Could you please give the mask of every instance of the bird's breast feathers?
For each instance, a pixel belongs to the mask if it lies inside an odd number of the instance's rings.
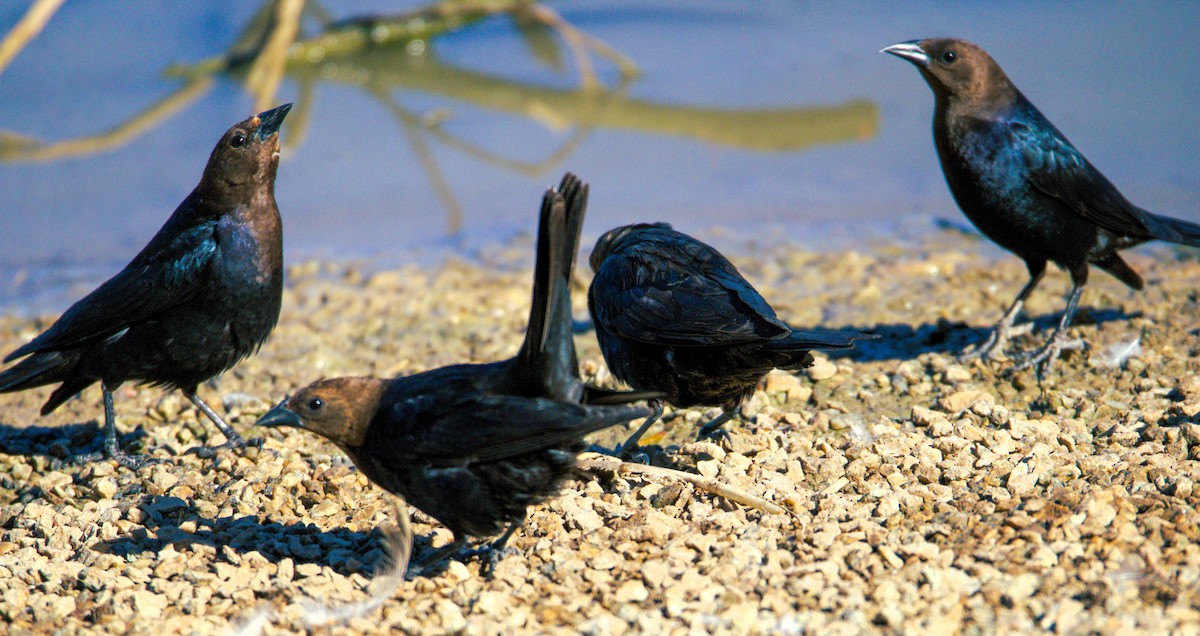
[[[220,268],[224,277],[239,284],[266,287],[272,286],[278,269],[277,264],[272,262],[279,248],[271,244],[271,237],[262,237],[254,226],[239,221],[235,218],[225,217],[218,225],[217,232],[220,254]]]

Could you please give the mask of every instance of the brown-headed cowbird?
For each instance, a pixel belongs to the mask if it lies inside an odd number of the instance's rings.
[[[1090,264],[1094,264],[1138,291],[1144,282],[1123,260],[1118,251],[1154,239],[1200,247],[1200,225],[1151,213],[1129,202],[1011,82],[999,65],[979,46],[959,39],[928,39],[898,43],[881,50],[914,63],[935,94],[933,125],[935,143],[946,180],[959,207],[983,234],[1024,260],[1031,277],[987,339],[973,354],[986,357],[1008,340],[1017,314],[1044,274],[1048,260],[1068,271],[1074,283],[1065,310],[1049,341],[1014,368],[1021,369],[1036,366],[1039,377],[1066,347],[1066,330],[1088,278]]]
[[[515,358],[493,363],[455,365],[395,379],[339,378],[320,381],[307,386],[263,416],[258,425],[299,427],[329,439],[346,453],[360,470],[379,486],[402,497],[452,530],[456,541],[423,561],[428,564],[462,547],[470,536],[492,536],[509,527],[492,546],[498,549],[524,521],[527,507],[555,494],[573,468],[585,434],[650,414],[648,407],[623,405],[601,406],[580,403],[587,391],[579,379],[571,328],[570,281],[587,199],[587,186],[568,173],[558,189],[546,192],[541,210],[531,312],[524,343]],[[614,404],[623,397],[614,392],[604,392],[602,400]],[[624,394],[626,402],[644,398],[643,394]]]
[[[210,456],[219,448],[242,448],[247,442],[195,393],[199,384],[228,369],[258,348],[269,335],[279,316],[282,293],[282,228],[273,190],[279,159],[278,128],[291,107],[290,103],[254,116],[228,129],[212,152],[199,184],[179,206],[148,244],[123,270],[69,308],[48,330],[7,356],[6,361],[25,358],[0,374],[0,393],[59,383],[41,410],[43,416],[95,382],[100,382],[104,404],[106,435],[103,452],[76,456],[82,462],[108,457],[134,470],[148,463],[147,458],[128,455],[118,446],[112,392],[127,380],[179,390],[221,430],[228,440],[220,447],[204,447],[202,454]]]
[[[811,349],[850,349],[855,341],[877,336],[852,331],[796,330],[781,321],[763,298],[725,257],[708,245],[661,223],[628,225],[614,229],[599,237],[589,259],[596,274],[589,289],[589,305],[602,353],[612,374],[635,389],[662,392],[665,402],[682,407],[713,405],[723,407],[724,413],[700,429],[701,437],[717,432],[766,373],[775,368],[792,370],[812,365]],[[661,404],[656,401],[657,411],[621,447],[622,454],[629,454],[645,431],[661,413]]]

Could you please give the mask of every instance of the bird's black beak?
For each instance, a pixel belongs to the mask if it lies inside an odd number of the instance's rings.
[[[287,407],[287,398],[274,407],[256,421],[255,425],[258,426],[275,428],[282,427],[287,427],[304,428],[303,422],[297,414]]]
[[[922,68],[928,67],[931,61],[930,55],[920,47],[921,40],[912,40],[885,47],[878,52],[883,53],[888,53],[906,60]]]
[[[261,113],[255,117],[259,120],[258,128],[255,130],[254,137],[257,141],[264,141],[278,131],[284,119],[292,107],[291,102]]]

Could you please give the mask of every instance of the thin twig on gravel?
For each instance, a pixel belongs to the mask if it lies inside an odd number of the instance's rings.
[[[663,467],[627,462],[614,457],[598,454],[585,454],[579,458],[578,467],[587,472],[605,472],[619,474],[631,474],[664,477],[686,482],[706,492],[729,500],[741,505],[773,514],[792,514],[788,510],[778,505],[713,478]]]

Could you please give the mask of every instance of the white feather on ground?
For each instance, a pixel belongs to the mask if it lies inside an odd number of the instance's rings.
[[[388,601],[403,582],[410,561],[413,543],[413,535],[406,503],[403,498],[397,497],[394,513],[396,517],[396,526],[385,531],[385,548],[387,555],[384,572],[370,582],[373,590],[368,598],[363,601],[339,606],[328,606],[311,599],[302,603],[304,624],[308,627],[333,623],[343,623],[354,618],[365,616]]]
[[[313,599],[300,600],[303,624],[307,627],[345,622],[355,618],[366,616],[389,600],[404,580],[411,556],[413,541],[413,534],[406,502],[397,496],[394,511],[396,526],[384,530],[384,546],[386,554],[383,573],[370,581],[372,590],[368,598],[362,601],[338,606],[325,605]],[[276,619],[279,613],[267,605],[263,605],[238,624],[230,636],[258,636],[263,633],[264,627]]]
[[[1100,358],[1100,365],[1108,367],[1119,368],[1123,367],[1130,358],[1141,356],[1142,350],[1140,343],[1140,334],[1130,341],[1114,343],[1106,348]]]

